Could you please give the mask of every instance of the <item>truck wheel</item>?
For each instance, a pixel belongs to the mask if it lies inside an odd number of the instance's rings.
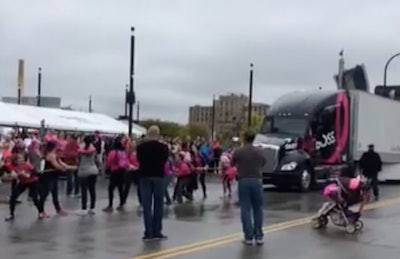
[[[308,167],[304,167],[300,170],[299,181],[299,188],[301,192],[306,192],[310,190],[313,182],[312,176]]]

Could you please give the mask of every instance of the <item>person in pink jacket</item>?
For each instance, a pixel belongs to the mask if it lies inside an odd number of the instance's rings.
[[[126,204],[128,196],[130,191],[131,184],[133,181],[135,185],[137,190],[137,195],[140,206],[141,204],[141,198],[139,180],[139,162],[137,158],[136,147],[136,143],[135,141],[131,141],[127,143],[127,154],[130,166],[126,173],[126,177],[124,191],[124,205]]]
[[[174,171],[177,178],[177,182],[175,188],[173,198],[175,200],[179,203],[183,203],[182,196],[184,196],[189,200],[192,200],[192,197],[190,196],[190,192],[189,188],[191,169],[189,163],[185,158],[185,153],[183,152],[178,153],[180,154],[176,154],[175,159]]]
[[[105,212],[113,212],[113,207],[114,191],[117,186],[118,189],[120,201],[120,205],[117,208],[117,210],[123,210],[124,208],[125,197],[124,196],[124,183],[126,179],[126,171],[129,169],[130,165],[127,154],[125,148],[122,143],[120,137],[117,137],[114,142],[114,147],[110,152],[107,157],[106,165],[110,173],[110,177],[108,189],[108,193],[109,203],[107,207],[102,210]]]

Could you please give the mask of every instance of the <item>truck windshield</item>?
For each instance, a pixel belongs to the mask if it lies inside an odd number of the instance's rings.
[[[305,133],[307,126],[307,120],[306,118],[280,117],[266,117],[263,122],[261,129],[261,133],[264,134],[272,133],[279,134],[286,134],[299,136],[303,136]]]

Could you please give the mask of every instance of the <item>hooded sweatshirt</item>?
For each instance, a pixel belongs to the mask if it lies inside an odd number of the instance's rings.
[[[78,172],[78,176],[81,177],[85,177],[98,174],[98,169],[96,165],[95,158],[96,160],[96,150],[93,145],[90,145],[88,149],[86,149],[83,147],[79,149],[79,157]]]

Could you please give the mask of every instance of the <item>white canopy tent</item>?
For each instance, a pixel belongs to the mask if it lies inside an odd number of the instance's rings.
[[[12,104],[0,102],[0,126],[11,127],[41,128],[41,121],[44,120],[46,128],[56,130],[88,132],[93,132],[98,131],[107,134],[124,134],[128,133],[128,126],[122,122],[104,114],[73,111],[59,109],[39,107],[23,105]],[[140,135],[145,133],[137,127],[133,127],[133,134]]]
[[[145,135],[147,133],[147,129],[144,127],[135,123],[132,123],[132,131],[134,132],[140,132],[140,135]],[[129,124],[130,123],[126,120],[121,120],[121,122],[123,122],[126,126],[127,128]],[[137,133],[133,133],[135,134]]]

